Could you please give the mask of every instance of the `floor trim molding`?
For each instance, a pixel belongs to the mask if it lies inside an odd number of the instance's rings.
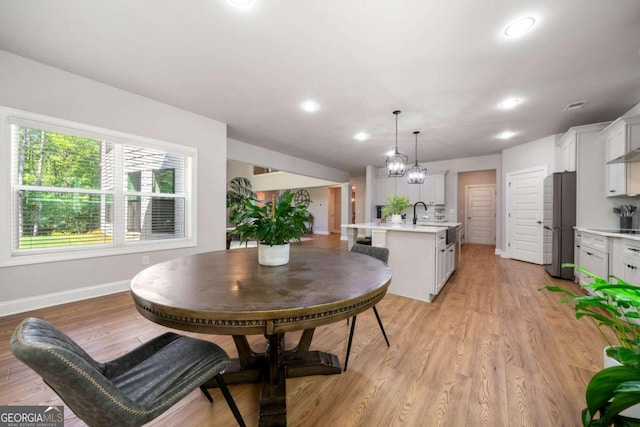
[[[105,284],[74,289],[58,292],[0,302],[0,316],[4,316],[71,302],[111,294],[128,290],[130,286],[130,280],[115,282]]]

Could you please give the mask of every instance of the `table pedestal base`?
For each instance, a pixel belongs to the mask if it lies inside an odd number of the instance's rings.
[[[267,344],[265,353],[256,353],[252,351],[245,336],[233,336],[239,355],[238,359],[233,359],[231,365],[223,375],[225,382],[229,384],[256,382],[262,382],[259,427],[276,426],[286,426],[286,378],[298,377],[314,375],[330,375],[339,374],[343,371],[338,357],[333,354],[320,351],[308,351],[315,329],[309,329],[304,331],[296,348],[292,350],[284,350],[284,333],[267,335]],[[211,380],[205,384],[209,388],[217,387],[217,382]]]

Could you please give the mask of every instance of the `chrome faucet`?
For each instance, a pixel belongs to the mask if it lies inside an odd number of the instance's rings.
[[[413,207],[413,223],[414,225],[417,224],[417,220],[416,207],[417,205],[422,204],[424,207],[426,212],[427,208],[428,209],[426,204],[424,202],[420,201],[418,202],[416,202]]]

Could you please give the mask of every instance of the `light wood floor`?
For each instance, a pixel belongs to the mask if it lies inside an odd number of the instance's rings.
[[[558,303],[559,295],[538,291],[539,287],[554,281],[575,289],[574,283],[551,279],[541,267],[495,256],[493,246],[463,245],[460,267],[432,304],[388,294],[378,307],[391,343],[387,349],[371,311],[359,315],[348,371],[340,375],[287,379],[288,426],[579,426],[586,383],[601,365],[603,343],[594,326],[585,320],[576,320],[571,309]],[[35,405],[62,404],[61,400],[32,372],[11,355],[8,344],[11,333],[20,320],[30,315],[44,318],[66,332],[98,360],[110,359],[167,330],[141,317],[135,309],[127,292],[0,318],[0,405]],[[210,405],[199,391],[194,392],[151,424],[157,426],[233,426],[233,418],[219,391],[213,389],[214,404]],[[348,330],[345,321],[317,329],[312,347],[334,352],[343,360]],[[259,384],[229,386],[248,425],[257,426]],[[336,236],[317,236],[302,244],[347,250]],[[236,352],[230,337],[193,335],[218,342],[233,358]],[[66,408],[66,426],[84,425]],[[264,348],[260,337],[251,337],[254,346]],[[297,335],[287,335],[287,346],[292,346]]]

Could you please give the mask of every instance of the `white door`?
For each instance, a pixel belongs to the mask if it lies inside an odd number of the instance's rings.
[[[470,185],[465,187],[466,201],[465,243],[487,244],[491,245],[495,245],[495,225],[496,221],[495,208],[495,199],[496,185]]]
[[[507,173],[507,257],[538,264],[542,264],[543,258],[543,183],[547,173],[546,166],[542,167]]]

